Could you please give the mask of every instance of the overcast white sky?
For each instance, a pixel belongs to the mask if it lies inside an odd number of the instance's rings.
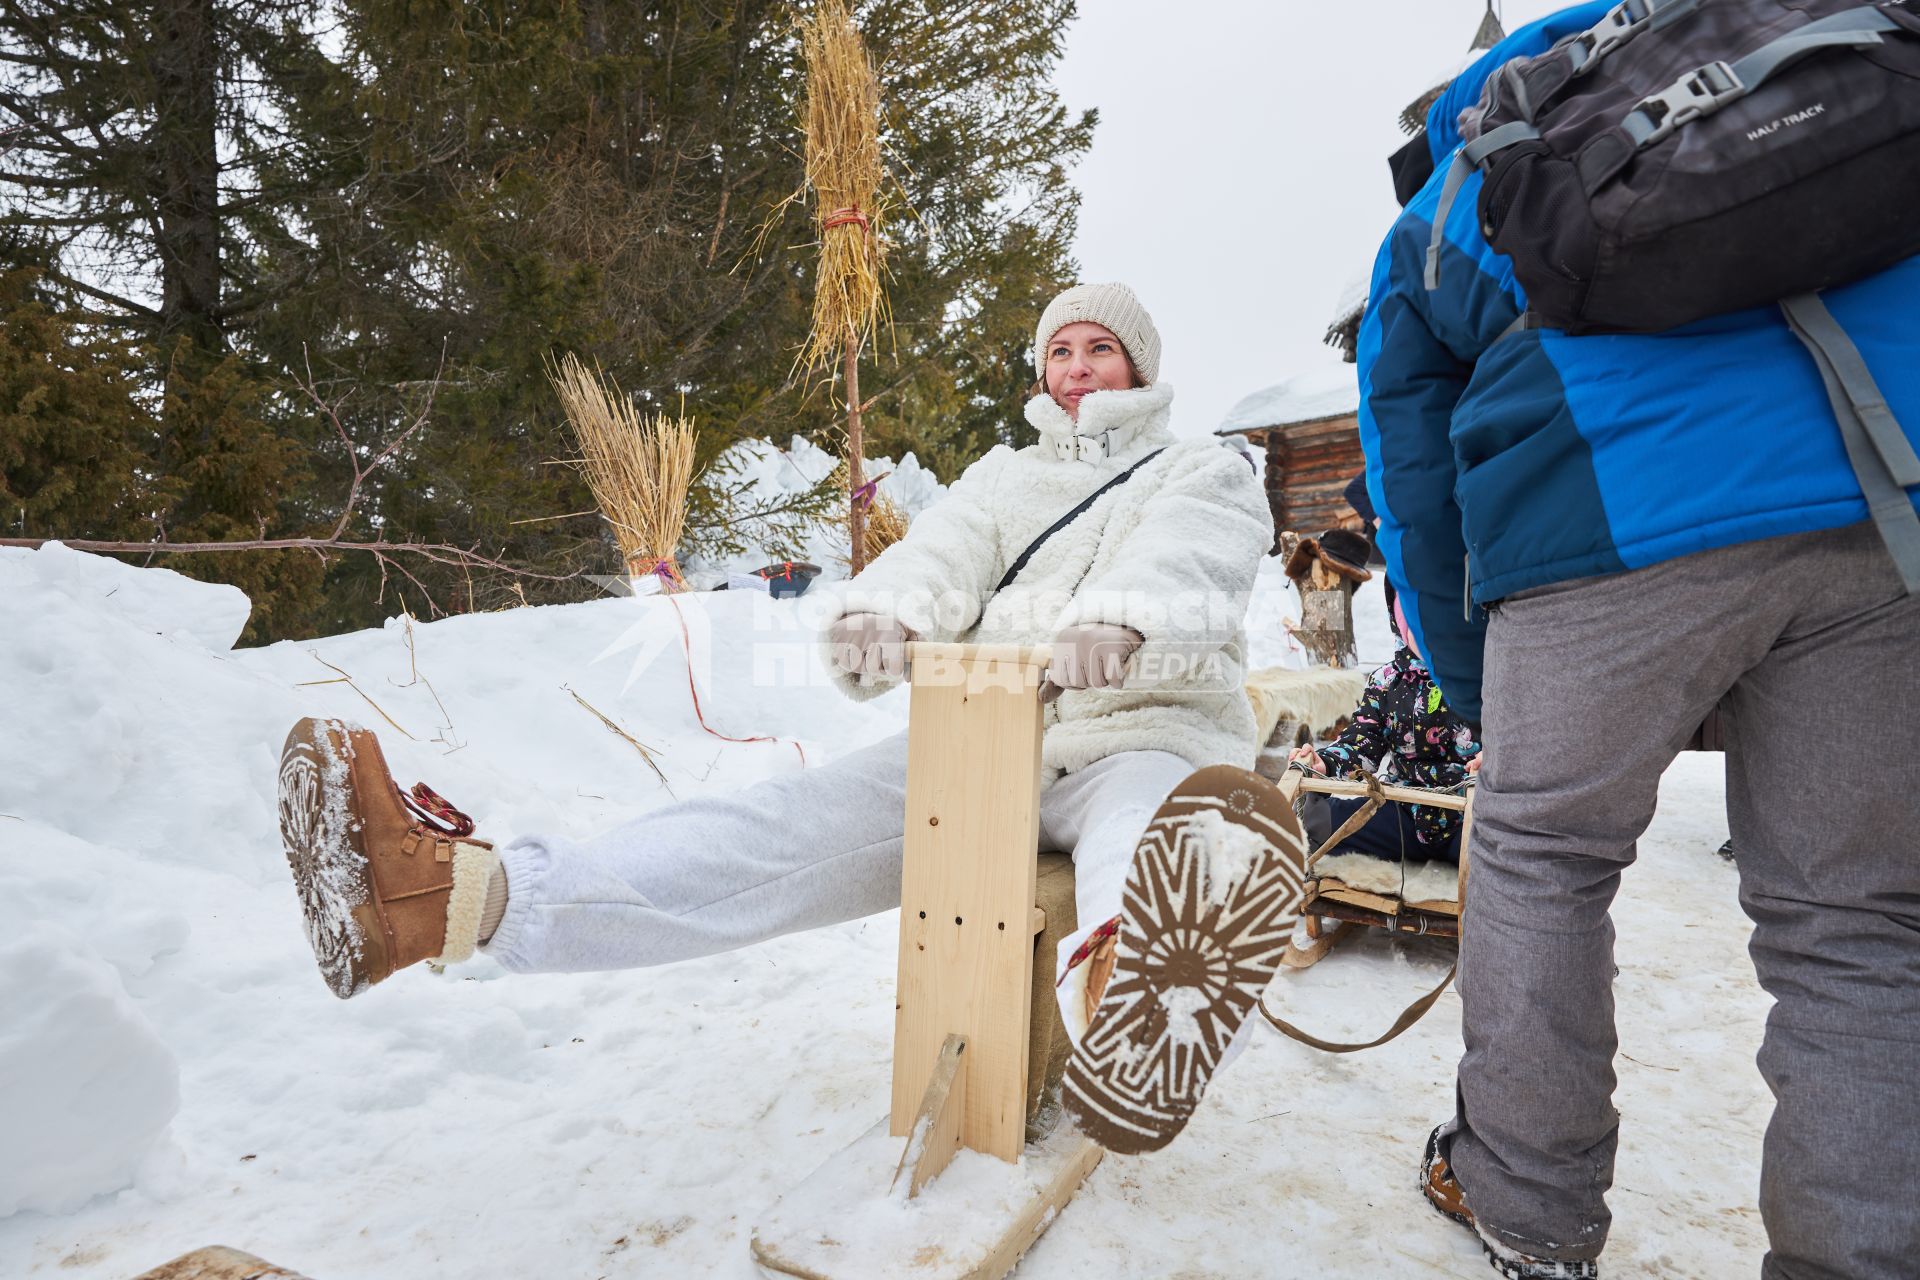
[[[1339,362],[1321,340],[1348,279],[1368,271],[1396,208],[1385,158],[1402,143],[1397,114],[1425,85],[1464,56],[1484,10],[1482,0],[1082,0],[1057,82],[1070,109],[1099,108],[1102,117],[1091,152],[1073,175],[1083,197],[1076,251],[1084,280],[1124,280],[1138,291],[1164,336],[1163,376],[1178,387],[1173,424],[1182,435],[1211,432],[1240,397],[1302,371]],[[1548,0],[1513,0],[1500,6],[1509,31],[1564,6]]]

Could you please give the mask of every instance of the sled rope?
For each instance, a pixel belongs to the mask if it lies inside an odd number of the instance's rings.
[[[1264,992],[1258,1004],[1259,1011],[1269,1024],[1288,1037],[1324,1052],[1342,1054],[1378,1047],[1395,1039],[1423,1018],[1455,979],[1458,967],[1457,959],[1436,986],[1407,1007],[1382,1036],[1363,1043],[1347,1043],[1324,1040],[1302,1030],[1278,1016],[1268,1008]],[[1308,872],[1318,860],[1336,848],[1387,802],[1386,785],[1370,771],[1358,770],[1356,779],[1365,789],[1365,800],[1361,807],[1307,859]],[[1453,788],[1395,786],[1394,790],[1457,799],[1466,794],[1465,783]],[[1405,884],[1405,848],[1403,835],[1400,865],[1403,897]],[[1310,901],[1317,889],[1315,880],[1308,879],[1306,898]],[[1321,777],[1297,762],[1292,767],[1309,777]]]
[[[1343,1043],[1323,1040],[1303,1031],[1275,1015],[1267,1006],[1264,993],[1258,1006],[1261,1013],[1271,1025],[1290,1038],[1325,1052],[1339,1054],[1354,1052],[1380,1046],[1393,1040],[1421,1020],[1453,981],[1458,969],[1457,961],[1446,973],[1438,985],[1405,1009],[1385,1033],[1373,1040],[1362,1043]]]
[[[1366,788],[1366,797],[1362,805],[1309,856],[1306,866],[1309,873],[1315,864],[1368,822],[1386,801],[1380,782],[1372,773],[1363,769],[1357,771],[1358,779]],[[1404,886],[1404,848],[1402,854],[1402,877]],[[1296,813],[1300,807],[1300,802],[1296,801]]]
[[[785,740],[767,735],[736,737],[721,733],[711,727],[705,719],[693,673],[693,659],[690,636],[684,615],[677,601],[671,595],[666,600],[674,608],[682,636],[687,668],[687,679],[691,700],[699,724],[708,734],[727,742],[738,743],[780,742]],[[789,743],[795,747],[803,769],[808,764],[803,749],[797,741]]]

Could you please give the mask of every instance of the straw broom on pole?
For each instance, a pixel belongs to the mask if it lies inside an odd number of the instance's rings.
[[[810,19],[801,25],[802,50],[808,76],[804,118],[806,175],[816,199],[815,217],[822,248],[809,338],[801,360],[809,369],[827,370],[838,356],[846,392],[850,565],[856,575],[866,564],[866,507],[874,497],[863,476],[863,441],[858,376],[858,355],[886,309],[882,278],[882,251],[876,228],[884,172],[879,139],[879,94],[877,80],[846,0],[819,0]]]

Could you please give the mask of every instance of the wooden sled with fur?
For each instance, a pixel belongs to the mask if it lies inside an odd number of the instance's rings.
[[[1281,960],[1284,968],[1299,970],[1316,965],[1341,942],[1366,927],[1395,933],[1458,939],[1467,881],[1474,789],[1471,783],[1456,792],[1385,784],[1368,773],[1351,780],[1323,777],[1295,768],[1276,783],[1296,806],[1303,795],[1312,793],[1363,799],[1364,803],[1309,855],[1300,933]],[[1415,871],[1402,862],[1397,872],[1397,887],[1368,875],[1379,860],[1356,854],[1337,854],[1342,843],[1389,801],[1451,809],[1462,814],[1458,867],[1441,879],[1429,863]],[[1455,970],[1451,967],[1439,985],[1404,1011],[1384,1035],[1359,1045],[1321,1040],[1277,1017],[1263,1003],[1262,1012],[1270,1023],[1291,1038],[1329,1052],[1351,1052],[1387,1043],[1420,1020],[1450,984]],[[1366,877],[1365,885],[1351,882]]]
[[[1000,1280],[1055,1219],[1104,1152],[1070,1125],[1058,1125],[1057,1086],[1070,1049],[1051,989],[1055,948],[1075,928],[1072,863],[1065,855],[1038,854],[1042,685],[1048,649],[915,643],[909,647],[911,695],[899,961],[890,1113],[770,1207],[752,1232],[752,1257],[763,1275],[801,1280]]]

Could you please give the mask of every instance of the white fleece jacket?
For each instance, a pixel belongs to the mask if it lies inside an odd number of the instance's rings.
[[[1138,390],[1095,392],[1082,402],[1078,426],[1045,394],[1029,400],[1025,414],[1042,439],[1022,451],[999,446],[967,468],[943,498],[914,519],[908,534],[835,592],[825,624],[852,612],[891,614],[927,642],[1049,644],[1060,629],[1080,622],[1129,626],[1146,640],[1129,663],[1127,688],[1067,691],[1047,707],[1042,756],[1050,778],[1126,750],[1165,750],[1200,767],[1221,762],[1251,768],[1259,745],[1245,685],[1243,618],[1261,559],[1273,543],[1271,516],[1262,486],[1246,458],[1211,439],[1177,441],[1168,428],[1173,388],[1164,382]],[[994,591],[1008,567],[1041,532],[1109,480],[1158,448],[1165,451],[1046,541],[1006,590]],[[838,684],[851,698],[868,699],[892,687],[892,682],[864,686],[829,663]],[[1112,456],[1088,442],[1104,436]]]

